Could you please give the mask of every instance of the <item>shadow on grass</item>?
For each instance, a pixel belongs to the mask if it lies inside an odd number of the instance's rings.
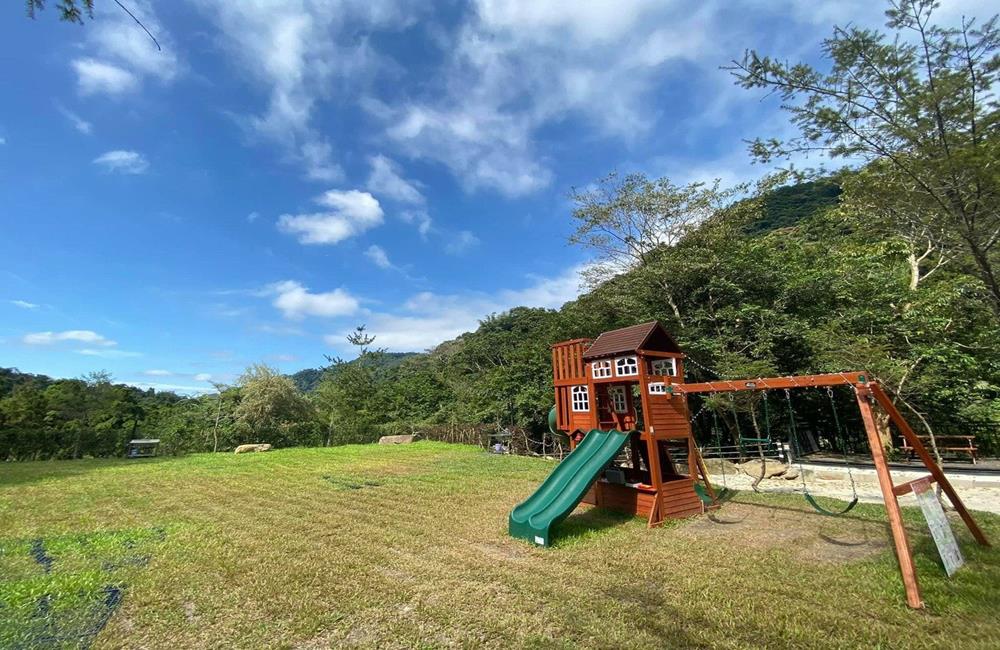
[[[637,518],[630,514],[595,507],[583,512],[573,514],[558,525],[552,538],[552,546],[558,547],[572,544],[587,538],[601,534],[605,530],[620,526]]]

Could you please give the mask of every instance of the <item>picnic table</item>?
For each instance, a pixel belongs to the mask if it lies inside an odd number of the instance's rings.
[[[962,454],[968,454],[971,458],[972,463],[976,465],[976,455],[978,448],[975,443],[975,435],[934,435],[938,451],[942,453],[947,452]],[[913,447],[904,439],[902,449],[911,460],[915,453]],[[931,436],[926,435],[917,436],[927,449],[932,449],[931,442]]]

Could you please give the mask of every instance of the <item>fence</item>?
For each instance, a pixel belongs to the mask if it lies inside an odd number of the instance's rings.
[[[451,443],[475,445],[487,450],[526,456],[549,456],[561,458],[569,451],[568,439],[560,436],[554,436],[549,432],[534,432],[518,427],[500,427],[494,424],[453,424],[412,427],[410,432],[422,439]]]

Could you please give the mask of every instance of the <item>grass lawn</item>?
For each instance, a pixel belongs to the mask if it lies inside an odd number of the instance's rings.
[[[931,647],[1000,648],[1000,551],[976,547],[962,525],[953,526],[969,564],[949,581],[944,575],[919,512],[906,511],[927,610],[908,611],[881,507],[860,505],[845,519],[816,516],[798,497],[739,494],[716,513],[647,531],[644,521],[581,508],[564,523],[552,549],[535,548],[506,536],[507,513],[545,478],[553,464],[542,460],[486,454],[475,448],[426,442],[398,447],[368,446],[284,450],[257,455],[203,454],[178,459],[66,461],[0,465],[0,647],[73,647],[93,642],[93,648],[325,647],[720,647]],[[990,540],[1000,543],[1000,517],[978,515]]]

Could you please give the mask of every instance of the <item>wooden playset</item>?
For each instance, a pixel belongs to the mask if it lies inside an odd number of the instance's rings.
[[[939,484],[979,545],[989,544],[944,474],[878,383],[862,372],[684,383],[684,353],[659,323],[651,322],[602,333],[596,340],[578,339],[553,344],[552,359],[555,394],[555,428],[570,436],[572,451],[533,495],[510,514],[510,534],[547,546],[554,526],[581,502],[645,517],[650,528],[669,518],[689,517],[720,506],[693,435],[687,397],[692,394],[847,386],[854,390],[884,500],[909,606],[923,606],[910,549],[897,498],[914,490],[914,483],[927,480]],[[908,450],[920,458],[930,476],[895,486],[877,431],[873,409],[880,406],[898,429]],[[674,461],[685,455],[686,466]]]

